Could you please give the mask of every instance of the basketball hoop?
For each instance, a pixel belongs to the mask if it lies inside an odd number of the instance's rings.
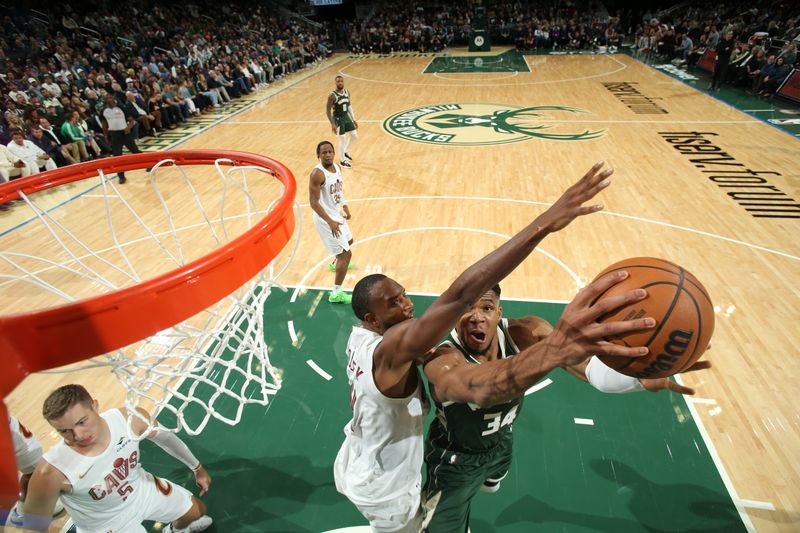
[[[245,403],[267,404],[280,387],[280,370],[270,364],[264,336],[263,307],[272,287],[293,256],[278,273],[272,262],[294,233],[296,184],[290,169],[272,159],[257,154],[220,150],[182,150],[135,154],[72,165],[0,185],[0,204],[15,201],[15,216],[27,209],[28,222],[0,236],[0,282],[5,309],[18,306],[0,319],[0,350],[6,363],[0,377],[0,395],[4,398],[29,374],[88,360],[83,366],[109,365],[125,387],[128,412],[141,418],[135,407],[147,403],[152,417],[167,413],[160,425],[171,431],[201,432],[211,417],[232,425],[237,423]],[[4,404],[0,406],[0,461],[0,509],[9,509],[17,497],[17,473]],[[132,171],[128,184],[118,185],[115,172]]]

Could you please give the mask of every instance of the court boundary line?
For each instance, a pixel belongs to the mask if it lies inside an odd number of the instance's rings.
[[[426,64],[420,73],[420,75],[424,75],[426,73],[425,72],[431,64],[436,58],[436,56],[432,56],[428,62]]]
[[[799,136],[781,128],[777,125],[769,123],[766,119],[763,119],[756,115],[733,105],[710,93],[702,91],[701,89],[695,86],[691,85],[686,81],[676,77],[673,77],[651,65],[649,65],[632,56],[627,56],[652,70],[673,81],[677,81],[690,88],[719,102],[734,110],[752,117],[758,121],[767,125],[789,136],[794,140],[800,140],[800,136]],[[699,77],[698,82],[702,81]]]
[[[699,414],[694,403],[684,399],[684,403],[689,411],[712,459],[718,472],[745,527],[749,533],[755,533],[756,529],[745,507],[741,502],[743,501],[739,496],[728,473],[727,472],[706,428],[704,422],[700,419]],[[673,376],[679,384],[684,385],[683,380],[679,373]]]

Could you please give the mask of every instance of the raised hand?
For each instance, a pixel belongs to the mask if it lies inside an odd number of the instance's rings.
[[[647,347],[627,347],[607,342],[606,338],[655,327],[655,319],[648,317],[627,321],[599,323],[598,319],[619,308],[644,298],[648,295],[644,289],[638,289],[619,295],[598,299],[606,290],[628,277],[628,272],[620,271],[602,277],[581,290],[572,302],[567,306],[551,334],[542,341],[548,346],[548,356],[559,358],[560,366],[577,365],[592,355],[611,355],[629,357],[639,357],[648,354]]]
[[[610,168],[600,172],[600,170],[606,162],[602,161],[597,163],[576,183],[567,189],[562,195],[543,215],[547,229],[554,232],[562,229],[579,216],[596,212],[603,209],[603,204],[595,204],[587,206],[582,205],[590,200],[610,184],[609,176],[613,174],[614,170]]]

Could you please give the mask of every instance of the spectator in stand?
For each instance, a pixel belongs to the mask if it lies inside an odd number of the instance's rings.
[[[126,100],[124,107],[127,113],[135,118],[137,125],[134,135],[136,137],[141,137],[155,134],[155,117],[148,113],[146,104],[132,91],[125,92]]]
[[[746,43],[741,42],[737,42],[735,51],[732,57],[729,67],[726,81],[729,85],[738,86],[746,76],[746,65],[753,59],[753,54]]]
[[[49,105],[59,109],[61,105],[58,99],[50,93],[48,89],[43,87],[41,90],[42,97],[41,100],[42,106],[46,109]]]
[[[125,94],[120,84],[114,81],[111,85],[111,94],[116,98],[119,105],[122,106],[127,101]]]
[[[706,29],[707,39],[707,44],[709,48],[715,49],[720,41],[720,35],[715,24]]]
[[[126,78],[126,87],[125,92],[131,92],[138,97],[140,96],[140,92],[138,88],[136,86],[137,82],[138,81],[133,78],[128,77],[130,78]]]
[[[33,169],[23,160],[16,156],[4,145],[0,145],[0,184],[10,180],[28,176],[33,173]]]
[[[70,162],[65,156],[60,145],[54,142],[52,138],[44,133],[39,125],[31,127],[31,136],[29,140],[45,153],[59,166],[65,166],[70,164]]]
[[[29,84],[28,93],[31,96],[35,95],[41,99],[42,97],[41,89],[39,85],[38,79],[34,78],[33,76],[28,79]]]
[[[56,164],[52,158],[32,141],[25,139],[22,130],[14,130],[12,133],[12,140],[7,146],[8,150],[15,156],[26,163],[31,170],[32,175],[38,173],[41,169],[50,170],[57,168]]]
[[[77,146],[80,156],[82,162],[90,159],[87,149],[87,140],[82,130],[77,124],[80,119],[79,111],[71,111],[69,115],[68,120],[63,123],[60,129],[62,139]]]
[[[764,84],[766,79],[774,74],[776,67],[776,55],[768,55],[766,63],[762,64],[757,75],[754,78],[751,93],[756,94],[761,94],[764,90]]]
[[[688,33],[684,33],[679,36],[679,44],[677,50],[677,56],[678,60],[681,64],[685,64],[688,62],[689,56],[694,46],[692,39],[689,37]]]
[[[773,95],[788,76],[793,68],[785,62],[783,57],[777,57],[774,70],[771,74],[764,76],[763,89],[759,94],[761,96],[768,97]]]
[[[195,78],[194,85],[199,95],[205,97],[213,108],[219,108],[220,106],[219,101],[220,99],[218,91],[210,90],[206,83],[205,77],[201,75],[197,75]]]
[[[216,92],[220,101],[221,101],[225,104],[229,103],[231,99],[225,87],[220,80],[217,71],[214,69],[208,69],[206,81],[209,90]]]
[[[29,101],[29,98],[25,91],[19,88],[15,88],[8,92],[9,98],[22,108],[28,105]]]
[[[184,122],[190,118],[191,114],[188,107],[185,102],[182,102],[178,100],[173,84],[165,83],[162,93],[162,99],[164,103],[170,106],[173,116],[177,117],[180,122]]]
[[[38,125],[41,117],[38,109],[32,108],[25,114],[24,125],[24,129],[29,130],[34,125]]]
[[[77,146],[69,142],[65,142],[53,128],[48,118],[42,117],[39,125],[44,135],[50,138],[52,142],[59,146],[63,155],[67,160],[69,165],[79,162],[79,150]],[[60,162],[58,166],[62,166]]]
[[[9,122],[12,116],[16,117],[18,121],[24,120],[25,110],[18,108],[16,104],[13,100],[9,100],[6,104],[6,110],[4,116],[6,122]]]
[[[748,87],[753,87],[755,83],[755,79],[761,74],[761,68],[768,63],[765,50],[760,45],[753,48],[752,58],[748,61],[744,67],[745,71],[745,75],[742,79],[742,82],[747,84]],[[748,90],[748,93],[753,91]]]
[[[725,38],[718,43],[715,49],[717,54],[716,63],[711,84],[709,86],[709,90],[714,90],[719,91],[726,78],[728,68],[730,60],[735,44],[733,37],[733,31],[729,31],[725,34]]]
[[[783,58],[786,65],[793,66],[797,60],[797,48],[796,44],[792,41],[786,41],[783,46],[781,50],[777,56],[777,59]]]
[[[99,148],[102,154],[107,156],[111,154],[111,147],[108,139],[104,136],[102,120],[98,113],[98,109],[95,107],[88,107],[83,122],[79,123],[84,130],[87,131],[87,137],[91,136]]]
[[[224,72],[224,67],[220,65],[214,69],[217,75],[217,79],[222,86],[228,93],[232,98],[237,98],[241,97],[243,91],[241,87],[236,84],[227,77]]]
[[[198,93],[188,77],[181,78],[179,83],[176,87],[177,93],[177,97],[183,100],[188,106],[191,113],[197,115],[201,114],[201,112],[207,111],[213,107],[210,100],[203,95]]]
[[[255,80],[256,86],[260,88],[267,85],[267,80],[266,73],[262,67],[253,59],[250,59],[249,64],[249,69],[252,73]]]
[[[86,119],[87,118],[83,111],[78,111],[79,118],[76,124],[80,129],[86,139],[87,148],[93,153],[95,159],[100,157],[104,154],[110,154],[110,148],[101,134],[96,136],[94,131],[90,127]]]

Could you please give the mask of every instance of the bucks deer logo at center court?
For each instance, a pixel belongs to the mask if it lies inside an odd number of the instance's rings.
[[[469,103],[471,104],[441,104],[401,111],[384,120],[383,126],[388,133],[406,140],[425,143],[463,146],[512,143],[531,139],[564,140],[578,141],[598,138],[607,134],[605,129],[593,131],[581,126],[580,115],[590,113],[582,109],[558,105],[523,107],[510,105]]]

